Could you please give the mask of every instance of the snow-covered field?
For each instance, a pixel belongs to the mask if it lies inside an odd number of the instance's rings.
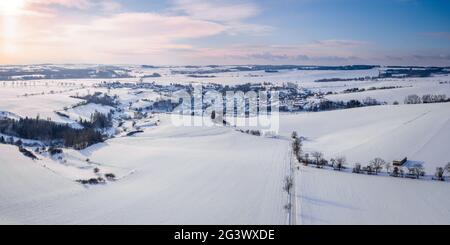
[[[115,168],[125,169],[129,173],[116,182],[101,186],[85,188],[45,169],[38,164],[21,156],[11,147],[0,146],[2,167],[0,210],[0,222],[5,223],[34,224],[223,224],[285,224],[287,215],[283,208],[287,201],[287,195],[282,191],[283,180],[287,173],[288,163],[288,141],[278,141],[241,134],[229,128],[175,128],[168,123],[136,136],[113,139],[104,144],[97,145],[80,152],[84,156],[90,158],[92,162],[104,163]]]
[[[156,78],[145,78],[144,81],[155,81],[159,83],[166,84],[177,82],[185,83],[194,82],[211,83],[226,84],[230,85],[248,83],[260,83],[269,82],[278,84],[287,82],[300,83],[313,83],[315,80],[327,78],[339,78],[343,79],[348,78],[371,76],[370,77],[378,75],[378,69],[345,71],[327,70],[323,71],[317,70],[282,70],[276,73],[267,73],[264,71],[245,71],[208,74],[214,76],[212,77],[193,78],[182,74],[172,74],[169,68],[159,68],[155,69],[145,69],[141,72],[145,74],[159,73],[163,76]],[[175,70],[179,70],[176,67]]]
[[[326,98],[335,101],[348,101],[353,99],[360,100],[370,97],[375,99],[381,102],[385,102],[392,105],[395,102],[403,103],[405,98],[409,95],[415,94],[421,96],[428,94],[434,95],[443,94],[450,98],[450,83],[445,83],[441,84],[441,82],[445,82],[450,81],[450,77],[446,76],[446,77],[411,79],[405,79],[389,80],[373,82],[361,82],[347,83],[341,86],[330,89],[332,91],[341,92],[346,89],[355,88],[363,88],[367,89],[372,87],[397,86],[401,88],[382,90],[377,90],[354,93],[332,95],[326,96]],[[321,88],[322,91],[325,88]]]
[[[150,114],[141,119],[123,119],[133,117],[135,112],[152,104],[156,99],[168,97],[153,90],[121,88],[109,91],[93,86],[104,80],[86,79],[82,80],[7,82],[0,82],[0,117],[37,117],[64,123],[72,123],[80,118],[87,119],[96,111],[106,113],[114,108],[91,103],[75,107],[81,100],[70,97],[101,92],[119,96],[122,124],[116,123],[116,137],[82,150],[64,149],[64,153],[51,157],[47,153],[38,155],[39,160],[32,160],[21,154],[16,146],[0,144],[0,224],[288,224],[288,195],[283,189],[285,177],[290,174],[290,136],[293,131],[306,138],[303,149],[307,152],[320,151],[327,158],[346,156],[349,168],[358,162],[366,166],[374,157],[380,157],[389,162],[407,157],[410,161],[423,162],[428,179],[424,180],[362,175],[303,167],[296,171],[296,204],[295,212],[297,224],[450,224],[450,183],[429,180],[437,167],[442,167],[450,161],[450,103],[403,105],[403,99],[409,94],[445,94],[450,98],[450,86],[450,77],[443,77],[314,83],[316,79],[376,76],[379,69],[360,71],[298,71],[288,70],[277,73],[255,72],[237,72],[217,73],[211,78],[195,78],[171,73],[169,68],[143,69],[141,75],[158,73],[163,76],[143,79],[161,84],[199,82],[207,83],[236,84],[263,82],[282,83],[293,82],[313,91],[338,93],[325,96],[331,100],[362,100],[369,96],[389,105],[311,113],[284,113],[280,115],[280,137],[253,136],[225,126],[177,127],[170,122],[170,114]],[[107,173],[115,173],[117,180],[98,185],[82,185],[75,180],[101,177]],[[339,92],[351,88],[365,88],[401,85],[401,88],[344,94]],[[117,79],[121,82],[138,82],[132,79]],[[69,118],[61,116],[57,112],[65,113]],[[401,105],[391,105],[398,100]],[[135,134],[126,134],[141,129]]]
[[[425,162],[424,166],[427,172],[433,175],[436,167],[443,167],[449,162],[450,154],[447,147],[450,143],[450,105],[445,103],[437,104],[403,105],[390,105],[324,112],[291,114],[282,114],[280,120],[280,134],[288,136],[294,131],[307,138],[305,142],[305,151],[322,151],[328,159],[334,157],[345,156],[350,163],[360,163],[366,165],[376,157],[380,157],[390,162],[407,157],[411,160]]]
[[[400,179],[389,177],[369,176],[338,172],[330,170],[321,170],[309,168],[302,168],[297,174],[296,196],[297,200],[297,223],[306,225],[311,224],[318,225],[347,224],[345,225],[392,224],[416,225],[423,224],[450,224],[450,192],[449,183]]]

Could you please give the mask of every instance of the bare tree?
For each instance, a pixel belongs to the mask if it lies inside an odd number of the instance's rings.
[[[300,162],[302,161],[301,157],[302,153],[302,148],[303,144],[300,138],[295,138],[292,144],[292,146],[293,152],[298,161]]]
[[[414,94],[412,95],[410,95],[405,98],[404,103],[407,104],[418,104],[422,103],[422,101],[420,97],[418,95]]]
[[[310,160],[309,159],[309,155],[307,152],[304,157],[304,161],[303,161],[305,166],[307,166],[308,165]]]
[[[444,181],[445,180],[444,177],[444,168],[440,167],[436,168],[436,171],[435,176],[436,180]]]
[[[333,157],[331,160],[330,158],[330,163],[333,168],[336,166],[336,161]]]
[[[373,169],[374,171],[375,169],[375,174],[379,174],[378,173],[383,167],[386,163],[383,159],[379,158],[376,158],[374,159],[370,162],[371,166]]]
[[[314,157],[315,162],[319,168],[320,167],[321,167],[322,164],[321,164],[323,161],[322,162],[323,158],[323,153],[319,152],[313,152],[312,155],[313,159]]]
[[[419,176],[424,176],[425,174],[424,168],[422,164],[423,163],[417,163],[412,166],[408,168],[409,174],[414,176],[418,179],[421,177]]]
[[[448,163],[447,164],[444,169],[446,171],[450,173],[450,162]]]
[[[284,182],[283,190],[284,190],[289,194],[290,194],[293,186],[293,178],[291,176],[287,176],[285,179],[285,184]]]
[[[347,163],[346,158],[347,157],[342,156],[335,159],[335,166],[336,164],[335,169],[337,169],[339,171],[344,168]]]
[[[359,173],[357,174],[361,173],[362,169],[361,168],[361,164],[360,163],[356,163],[353,169],[353,173]]]
[[[388,174],[391,174],[391,171],[390,171],[392,168],[392,164],[389,162],[388,161],[385,165],[386,170]]]

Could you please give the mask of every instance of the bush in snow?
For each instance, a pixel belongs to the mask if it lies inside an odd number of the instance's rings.
[[[250,134],[256,136],[261,136],[261,134],[262,136],[261,131],[257,130],[252,130],[251,129]]]
[[[304,156],[304,159],[301,160],[303,160],[303,164],[306,166],[308,166],[310,162],[309,155],[307,152]]]
[[[286,204],[285,206],[284,204],[284,209],[288,211],[290,211],[292,207],[292,205],[290,204]]]
[[[436,170],[435,177],[436,180],[442,181],[446,180],[444,178],[444,168],[440,167],[439,166]]]
[[[400,167],[396,166],[395,168],[394,166],[392,173],[390,175],[394,177],[404,177],[404,171],[402,167]]]
[[[425,103],[435,103],[446,102],[447,100],[447,98],[445,94],[439,95],[433,95],[427,94],[422,96],[422,102]]]
[[[405,98],[404,103],[407,104],[418,104],[422,103],[422,101],[420,97],[418,95],[414,94],[412,95],[410,95]]]
[[[369,106],[379,105],[380,104],[376,99],[369,97],[368,97],[364,99],[363,102],[364,105]]]
[[[103,142],[103,135],[94,128],[75,129],[68,125],[56,123],[49,120],[43,120],[38,117],[34,119],[28,118],[21,118],[17,120],[13,119],[0,119],[0,133],[6,134],[22,138],[42,141],[51,143],[54,142],[58,142],[67,147],[73,147],[76,149],[83,149],[95,143]],[[8,143],[10,144],[14,144],[14,140],[12,137]]]
[[[362,172],[362,168],[360,163],[356,163],[354,167],[352,172],[355,173],[359,174],[360,173]]]
[[[385,165],[385,168],[388,174],[392,173],[390,171],[392,168],[392,164],[389,162],[388,161]]]
[[[97,92],[93,95],[79,96],[73,96],[73,98],[84,99],[86,104],[90,103],[97,104],[101,104],[101,105],[114,107],[118,105],[119,104],[117,100],[119,98],[116,96],[112,96],[112,97],[106,94],[103,94],[99,92]]]
[[[368,166],[362,168],[362,171],[368,173],[366,174],[371,175],[375,174],[375,171],[372,165],[368,165]]]
[[[89,184],[90,185],[104,184],[105,182],[106,181],[102,178],[100,177],[98,178],[93,178],[85,180],[77,180],[77,182],[78,182],[85,185]]]
[[[450,173],[450,162],[448,163],[447,164],[444,169],[446,171]]]
[[[311,154],[314,160],[314,162],[317,166],[319,168],[323,168],[322,163],[324,163],[323,160],[323,153],[319,152],[314,152]]]
[[[413,177],[418,179],[422,176],[425,176],[425,172],[422,164],[420,163],[416,163],[415,165],[408,168],[409,173],[408,174],[407,176],[409,177]]]
[[[23,155],[32,159],[33,160],[39,159],[33,154],[33,153],[24,148],[20,146],[19,145],[19,150]]]
[[[50,147],[49,150],[49,152],[52,156],[58,154],[62,154],[63,152],[63,150],[58,148]]]
[[[115,175],[111,173],[107,173],[106,175],[105,173],[105,178],[108,180],[112,181],[115,180],[116,176]]]
[[[284,182],[283,190],[287,192],[289,195],[291,192],[291,190],[293,186],[293,178],[291,176],[287,176],[285,179],[285,184]]]
[[[292,144],[292,147],[293,153],[298,161],[301,162],[302,147],[302,143],[301,139],[297,138],[295,138]]]
[[[20,147],[20,146],[24,145],[23,144],[22,140],[19,139],[19,140],[15,142],[15,145]]]
[[[341,171],[344,167],[345,169],[346,162],[346,158],[344,157],[339,157],[335,159],[334,158],[333,168],[336,170]]]
[[[297,139],[298,137],[298,133],[295,131],[293,131],[291,135],[292,140],[293,139]]]
[[[377,158],[373,159],[370,163],[371,164],[370,166],[372,170],[373,168],[373,171],[374,169],[376,176],[379,172],[383,167],[386,163],[383,159],[379,158]]]

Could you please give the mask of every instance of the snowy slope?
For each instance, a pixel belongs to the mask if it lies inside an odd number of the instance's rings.
[[[354,88],[363,88],[367,89],[371,87],[375,87],[377,88],[385,86],[387,87],[392,86],[399,86],[402,88],[380,90],[376,90],[354,93],[339,94],[326,96],[327,99],[335,101],[348,101],[354,99],[362,101],[366,98],[369,97],[376,99],[381,102],[387,102],[388,104],[392,104],[396,101],[403,105],[404,99],[409,95],[415,94],[421,97],[426,94],[437,95],[443,94],[450,98],[450,84],[440,84],[440,82],[450,80],[450,77],[433,77],[431,78],[426,78],[403,80],[401,79],[372,82],[368,82],[349,84],[346,87],[331,89],[331,91],[341,92],[345,89]]]
[[[305,145],[306,151],[323,151],[327,158],[339,156],[346,156],[350,164],[359,162],[365,165],[377,156],[389,161],[407,157],[412,160],[425,162],[425,169],[429,174],[433,174],[436,168],[450,162],[450,153],[447,146],[450,145],[450,103],[441,104],[402,105],[396,106],[381,106],[335,111],[312,113],[288,114],[282,114],[280,120],[282,135],[288,136],[294,131],[307,138]]]
[[[283,208],[287,201],[287,195],[282,191],[283,182],[287,169],[288,142],[245,135],[226,128],[174,128],[166,119],[162,126],[150,129],[143,134],[130,137],[113,139],[104,144],[93,146],[80,153],[96,162],[100,162],[118,168],[126,168],[131,170],[129,174],[115,183],[93,187],[77,192],[68,192],[61,197],[41,198],[39,203],[23,201],[18,206],[13,204],[7,196],[2,197],[0,215],[5,223],[48,224],[285,224],[287,213]],[[33,196],[40,190],[38,186],[34,192],[24,190],[22,195]],[[52,185],[58,191],[63,191],[69,188]],[[9,171],[9,164],[2,171]],[[8,188],[15,189],[13,182]],[[0,193],[4,192],[2,184]]]
[[[50,171],[38,163],[27,158],[21,154],[15,146],[0,145],[0,165],[1,169],[0,174],[0,223],[22,223],[13,216],[19,211],[26,216],[31,208],[38,205],[45,205],[45,200],[60,198],[61,196],[65,196],[70,193],[84,191],[82,187],[69,180],[62,177]]]
[[[80,119],[90,121],[91,119],[91,115],[97,112],[101,113],[105,115],[108,115],[114,108],[110,106],[106,106],[98,104],[96,104],[90,103],[85,105],[74,107],[76,108],[71,108],[66,111],[62,112],[69,116],[72,120],[78,120]]]
[[[436,182],[361,175],[337,172],[329,170],[321,170],[304,166],[297,174],[296,190],[297,204],[297,224],[323,224],[327,225],[336,224],[362,225],[369,224],[404,224],[408,225],[419,224],[450,224],[450,190],[449,183]]]

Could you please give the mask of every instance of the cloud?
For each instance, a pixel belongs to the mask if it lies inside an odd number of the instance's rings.
[[[315,42],[311,44],[311,46],[326,47],[353,47],[365,45],[370,44],[367,42],[355,40],[340,40],[332,39],[330,40],[325,40],[315,41]]]
[[[423,33],[423,35],[430,37],[436,38],[440,38],[450,40],[450,32],[430,32],[426,33]]]
[[[244,20],[257,15],[261,12],[260,8],[256,5],[249,3],[233,3],[221,1],[213,0],[173,0],[174,5],[173,9],[184,13],[196,19],[209,20],[223,22],[234,22]]]
[[[93,3],[93,1],[89,0],[26,0],[27,5],[42,6],[58,5],[68,7],[70,8],[87,9],[91,7]]]
[[[58,16],[43,18],[39,16],[23,16],[19,20],[17,33],[12,41],[19,52],[9,58],[16,59],[21,56],[27,59],[31,57],[39,57],[47,62],[51,60],[62,60],[66,62],[84,61],[89,62],[100,62],[117,60],[125,58],[131,62],[134,56],[147,56],[154,59],[175,50],[187,50],[192,49],[191,45],[180,43],[181,40],[212,36],[223,32],[228,28],[220,24],[203,20],[198,20],[185,16],[171,16],[154,13],[142,13],[131,12],[107,15],[102,17],[96,16],[86,20],[65,19]],[[0,39],[6,38],[0,32]]]
[[[258,5],[248,2],[244,3],[235,1],[211,0],[172,0],[173,5],[171,10],[176,13],[185,15],[195,19],[211,21],[223,24],[227,26],[227,31],[229,34],[236,35],[241,33],[258,34],[270,32],[273,28],[269,26],[259,24],[249,23],[247,19],[260,15],[262,10]]]
[[[184,16],[169,16],[153,13],[122,13],[102,18],[98,18],[86,25],[69,26],[70,31],[75,36],[103,37],[108,38],[127,38],[131,37],[142,38],[152,38],[156,39],[161,38],[196,38],[215,35],[225,30],[225,27],[219,24],[211,22],[191,19]]]
[[[0,49],[0,54],[4,55],[3,59],[11,61],[7,63],[28,61],[36,59],[36,62],[109,62],[124,61],[132,63],[145,59],[160,61],[166,59],[173,61],[177,61],[186,54],[191,54],[200,49],[186,40],[215,36],[219,34],[239,35],[244,32],[253,34],[268,31],[268,27],[247,22],[245,20],[260,13],[260,9],[256,5],[248,3],[243,4],[239,3],[234,4],[217,1],[207,1],[179,0],[174,2],[170,11],[164,10],[157,12],[125,12],[115,1],[107,0],[26,0],[26,6],[20,16],[14,19],[14,25],[9,26],[9,30],[14,30],[14,35],[5,36],[4,32],[0,32],[0,38],[4,44]]]
[[[33,10],[44,11],[49,11],[53,7],[57,6],[61,6],[69,9],[88,10],[93,10],[110,12],[119,10],[121,8],[121,4],[113,0],[25,0],[26,5],[29,9]]]
[[[192,59],[196,59],[196,57],[200,57],[205,60],[219,60],[227,62],[230,64],[253,64],[257,63],[272,64],[353,64],[364,60],[358,56],[363,54],[360,49],[369,44],[367,42],[352,40],[321,40],[313,42],[291,45],[236,45],[228,47],[216,48],[206,48],[192,49],[190,55]]]

